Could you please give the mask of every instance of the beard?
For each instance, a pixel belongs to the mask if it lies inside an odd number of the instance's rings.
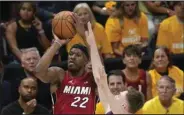
[[[22,95],[21,96],[22,99],[25,103],[35,98],[35,96]]]

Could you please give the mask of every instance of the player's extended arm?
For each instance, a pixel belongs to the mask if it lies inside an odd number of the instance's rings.
[[[58,81],[58,76],[59,78],[64,71],[62,68],[57,67],[53,67],[49,68],[49,67],[54,56],[59,49],[61,47],[69,41],[69,39],[63,39],[61,40],[53,33],[55,39],[54,42],[51,47],[50,47],[39,61],[39,62],[36,67],[35,74],[35,76],[39,78],[41,81],[46,82],[46,83],[51,82],[51,83],[56,81],[57,79]]]
[[[102,103],[106,110],[108,106],[107,104],[109,104],[112,110],[114,114],[126,113],[122,110],[120,103],[115,99],[114,95],[110,92],[107,82],[107,76],[106,74],[100,58],[97,47],[95,40],[95,39],[91,26],[90,22],[88,22],[88,31],[86,32],[85,33],[87,40],[88,43],[90,47],[90,54],[92,66],[92,70],[95,81],[97,85],[100,99]]]

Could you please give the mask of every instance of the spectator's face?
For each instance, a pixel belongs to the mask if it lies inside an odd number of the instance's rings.
[[[19,93],[22,99],[26,102],[27,102],[35,98],[36,98],[37,90],[37,84],[35,80],[31,79],[26,79],[22,81],[19,87]]]
[[[21,20],[22,19],[26,21],[28,21],[32,20],[34,14],[33,9],[34,8],[32,8],[30,3],[23,3],[22,7],[21,8],[19,13],[20,13]]]
[[[111,75],[110,77],[109,75],[109,85],[108,83],[109,87],[109,88],[112,94],[113,93],[115,95],[119,95],[120,93],[121,92],[125,90],[125,87],[123,81],[122,76]]]
[[[90,21],[90,16],[88,10],[85,8],[80,8],[77,13],[80,19],[83,24],[88,24],[86,23]]]
[[[69,51],[68,60],[68,69],[72,71],[78,71],[82,68],[86,68],[85,67],[88,61],[87,60],[86,56],[85,55],[80,49],[76,48],[72,48],[70,52]]]
[[[28,52],[23,54],[22,57],[22,62],[21,63],[23,68],[28,71],[31,72],[33,72],[35,68],[39,61],[40,57],[38,53],[39,52],[34,51],[30,51]]]
[[[157,49],[154,54],[154,58],[153,63],[156,69],[159,69],[157,70],[162,69],[167,68],[167,67],[169,63],[168,57],[167,56],[165,52],[161,49]]]
[[[141,58],[140,60],[139,56],[133,54],[129,55],[125,54],[123,61],[123,63],[127,66],[125,67],[132,68],[137,68],[141,62]]]
[[[171,100],[176,90],[173,84],[167,80],[166,79],[162,79],[158,82],[157,87],[159,98],[161,101],[167,101]]]
[[[131,17],[134,15],[136,8],[136,2],[130,1],[132,2],[123,2],[124,10],[127,15]]]
[[[175,10],[178,17],[184,18],[184,2],[180,2],[175,6]]]

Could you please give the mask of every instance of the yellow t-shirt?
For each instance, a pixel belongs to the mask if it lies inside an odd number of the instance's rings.
[[[176,16],[172,16],[172,17],[166,19],[160,24],[160,28],[159,29],[157,41],[156,45],[159,46],[164,46],[168,47],[171,51],[172,52],[176,54],[180,53],[184,53],[184,22],[183,24],[178,20]]]
[[[170,114],[184,114],[184,101],[181,100],[173,97],[172,104],[168,109],[167,111],[161,104],[158,96],[156,96],[156,97],[150,100],[145,103],[142,109],[143,114],[167,114],[165,113]]]
[[[168,75],[175,80],[176,86],[177,89],[176,94],[175,96],[179,96],[184,90],[184,72],[182,70],[175,66],[173,66],[169,68],[168,71]],[[152,84],[152,91],[153,97],[157,96],[157,91],[156,87],[157,87],[156,85],[161,76],[155,69],[151,70],[149,72],[150,76],[151,74]]]
[[[141,41],[141,38],[148,38],[149,34],[148,33],[148,20],[146,15],[145,14],[141,12],[141,14],[140,18],[136,23],[135,20],[124,17],[123,22],[122,22],[117,18],[108,18],[108,19],[105,26],[105,30],[107,34],[107,36],[110,42],[120,42],[119,50],[122,52],[124,48],[125,47],[131,44],[133,44],[137,43]]]
[[[102,25],[96,22],[93,26],[93,32],[96,40],[97,46],[99,50],[102,54],[111,54],[113,53],[111,44],[110,43],[107,38],[104,28]],[[67,45],[67,51],[69,52],[71,48],[74,44],[81,44],[86,46],[86,44],[82,37],[78,34],[77,33]]]
[[[103,106],[101,102],[100,102],[96,104],[96,107],[95,114],[105,114],[105,111]]]

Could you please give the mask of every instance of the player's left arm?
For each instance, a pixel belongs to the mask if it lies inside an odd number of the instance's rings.
[[[153,99],[152,98],[152,80],[150,75],[147,71],[146,73],[146,77],[147,89],[147,100]]]
[[[107,110],[108,104],[109,104],[114,114],[122,113],[126,113],[122,108],[120,103],[119,101],[115,99],[114,95],[110,92],[110,90],[108,86],[107,80],[107,76],[106,74],[100,58],[97,47],[95,40],[95,39],[91,26],[90,22],[88,22],[88,31],[85,32],[86,37],[90,48],[90,54],[92,66],[92,71],[95,81],[97,85],[99,96],[101,101],[103,105],[105,110]]]

